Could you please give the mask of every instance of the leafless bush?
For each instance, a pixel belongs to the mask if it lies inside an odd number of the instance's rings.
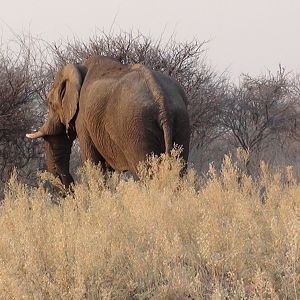
[[[40,109],[38,97],[43,88],[43,82],[40,81],[40,77],[37,71],[37,57],[31,45],[30,37],[19,38],[8,48],[1,48],[0,51],[0,181],[5,182],[14,167],[17,167],[22,177],[29,179],[32,170],[36,170],[39,161],[36,159],[41,156],[40,148],[35,141],[34,147],[25,137],[25,132],[34,126],[39,118]],[[34,163],[34,168],[29,167]],[[0,183],[0,192],[2,186]]]
[[[260,160],[260,155],[272,145],[280,143],[283,145],[289,140],[297,139],[299,135],[299,86],[292,74],[285,72],[284,68],[280,67],[278,71],[275,75],[270,73],[267,75],[256,77],[252,77],[248,75],[243,75],[241,85],[232,87],[227,95],[226,104],[223,108],[222,117],[222,124],[227,132],[228,141],[236,147],[240,147],[249,152],[249,159],[247,163],[249,171],[251,161],[254,163]]]

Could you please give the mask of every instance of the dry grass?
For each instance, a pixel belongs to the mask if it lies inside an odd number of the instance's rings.
[[[151,171],[141,171],[142,181],[135,182],[114,174],[106,181],[97,169],[88,164],[82,170],[80,183],[75,187],[74,196],[69,195],[57,205],[52,202],[52,196],[42,187],[33,189],[20,184],[13,175],[8,184],[5,199],[0,209],[0,299],[221,299],[300,299],[300,254],[299,250],[300,232],[300,186],[293,179],[289,168],[281,174],[271,175],[263,164],[261,182],[256,182],[242,173],[229,157],[225,157],[221,173],[211,168],[205,179],[200,180],[191,169],[182,180],[177,176],[181,164],[174,157],[159,164],[157,159],[150,159]]]

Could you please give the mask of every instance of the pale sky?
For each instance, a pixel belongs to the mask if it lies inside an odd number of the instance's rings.
[[[97,28],[102,29],[108,32],[112,28],[114,32],[136,30],[156,38],[162,36],[166,39],[174,33],[177,41],[187,41],[195,38],[201,41],[211,40],[207,47],[207,57],[210,63],[220,72],[227,70],[233,78],[237,78],[240,73],[248,73],[255,75],[268,70],[276,70],[280,62],[288,70],[293,70],[300,73],[300,0],[147,0],[108,0],[104,1],[98,0],[1,0],[0,17],[0,26],[3,42],[11,36],[11,30],[17,33],[28,32],[50,41],[75,36],[83,39],[94,34]]]

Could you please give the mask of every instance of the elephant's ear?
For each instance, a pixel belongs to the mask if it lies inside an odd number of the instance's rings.
[[[58,92],[62,102],[63,118],[63,122],[68,129],[70,122],[74,117],[76,113],[79,99],[80,91],[82,84],[83,79],[82,78],[79,67],[73,64],[69,64],[64,67],[63,72],[63,79],[61,82]]]

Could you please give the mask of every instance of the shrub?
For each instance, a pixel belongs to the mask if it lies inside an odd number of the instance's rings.
[[[211,167],[205,179],[199,179],[191,169],[182,179],[178,177],[180,162],[163,158],[150,160],[156,176],[145,170],[143,180],[136,182],[114,173],[106,181],[97,168],[89,164],[84,165],[79,184],[74,187],[74,194],[60,200],[60,205],[53,204],[51,195],[43,188],[30,188],[18,182],[13,175],[7,186],[5,199],[0,209],[0,255],[1,259],[0,278],[0,295],[5,298],[79,299],[170,298],[218,299],[222,297],[230,299],[262,298],[295,299],[300,296],[299,271],[299,226],[300,208],[298,199],[300,187],[292,178],[290,169],[274,176],[269,173],[266,165],[262,165],[262,181],[257,182],[232,163],[230,157],[226,157],[220,172]],[[261,188],[264,188],[264,205],[262,201]],[[170,170],[170,163],[176,165]]]

